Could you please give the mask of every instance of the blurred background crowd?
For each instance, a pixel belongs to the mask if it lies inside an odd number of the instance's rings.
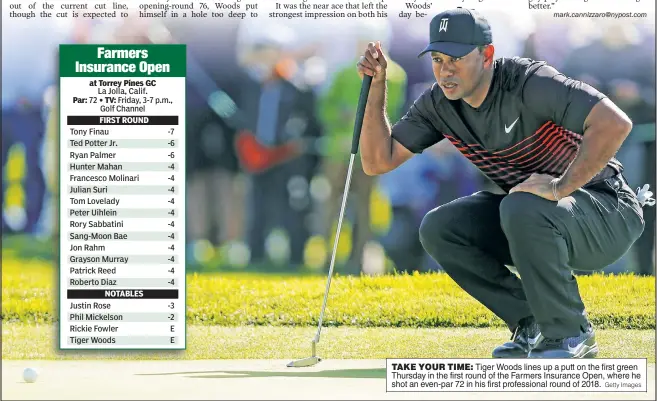
[[[380,40],[390,60],[388,108],[391,123],[399,119],[419,94],[434,82],[430,58],[416,58],[428,39],[429,19],[408,21],[393,17],[370,21],[273,21],[264,19],[213,21],[182,19],[159,22],[125,21],[43,20],[36,25],[21,21],[3,20],[2,67],[2,219],[3,247],[36,249],[35,244],[53,244],[56,228],[57,158],[53,149],[58,140],[56,50],[59,43],[185,43],[188,47],[187,103],[186,110],[188,263],[201,269],[252,268],[299,271],[308,267],[323,272],[328,266],[346,176],[360,82],[355,65],[369,41]],[[501,11],[488,11],[497,57],[527,57],[547,61],[563,73],[590,83],[614,100],[634,120],[634,129],[617,156],[626,167],[626,177],[634,188],[647,182],[655,189],[655,20],[590,20],[529,16],[523,18]],[[434,207],[479,190],[499,191],[445,140],[390,173],[375,177],[365,176],[357,158],[338,252],[336,272],[377,274],[388,270],[425,271],[441,269],[424,254],[417,233],[423,215]],[[655,208],[645,208],[646,230],[629,254],[605,271],[654,274]]]

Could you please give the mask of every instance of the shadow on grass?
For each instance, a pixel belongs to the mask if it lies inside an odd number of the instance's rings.
[[[386,379],[386,368],[379,369],[345,369],[333,370],[311,371],[293,370],[282,372],[278,371],[255,371],[233,370],[203,371],[184,372],[162,373],[138,374],[140,376],[177,375],[182,375],[191,378],[214,379],[245,378],[284,377],[315,378],[371,379]]]

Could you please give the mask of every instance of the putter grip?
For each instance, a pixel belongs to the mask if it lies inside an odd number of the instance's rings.
[[[365,113],[366,106],[370,88],[372,80],[372,77],[368,75],[364,75],[360,94],[358,104],[356,116],[353,136],[352,143],[351,154],[357,154],[359,146],[359,142],[361,134],[361,130]]]

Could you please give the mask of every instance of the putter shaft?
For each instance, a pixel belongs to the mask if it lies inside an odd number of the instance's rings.
[[[317,332],[312,342],[312,357],[290,363],[288,366],[311,366],[322,360],[316,356],[316,344],[319,343],[323,321],[325,311],[336,258],[338,244],[352,178],[353,167],[355,158],[358,152],[361,131],[369,92],[372,80],[372,76],[364,75],[358,105],[354,127],[354,134],[352,140],[352,145],[349,165],[336,232],[333,247],[326,287],[318,324]]]
[[[315,356],[315,344],[319,343],[323,320],[329,292],[335,261],[341,228],[346,207],[351,180],[354,160],[356,155],[352,152],[350,159],[345,187],[339,217],[333,248],[329,271],[327,283],[324,296],[323,304],[321,309],[317,332],[315,337],[313,340],[313,356]]]

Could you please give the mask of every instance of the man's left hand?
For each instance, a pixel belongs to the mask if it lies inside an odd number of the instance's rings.
[[[545,174],[537,174],[535,173],[525,180],[511,189],[509,193],[520,192],[528,192],[551,201],[556,201],[558,200],[554,197],[552,183],[555,177]],[[556,194],[561,197],[561,194]]]

